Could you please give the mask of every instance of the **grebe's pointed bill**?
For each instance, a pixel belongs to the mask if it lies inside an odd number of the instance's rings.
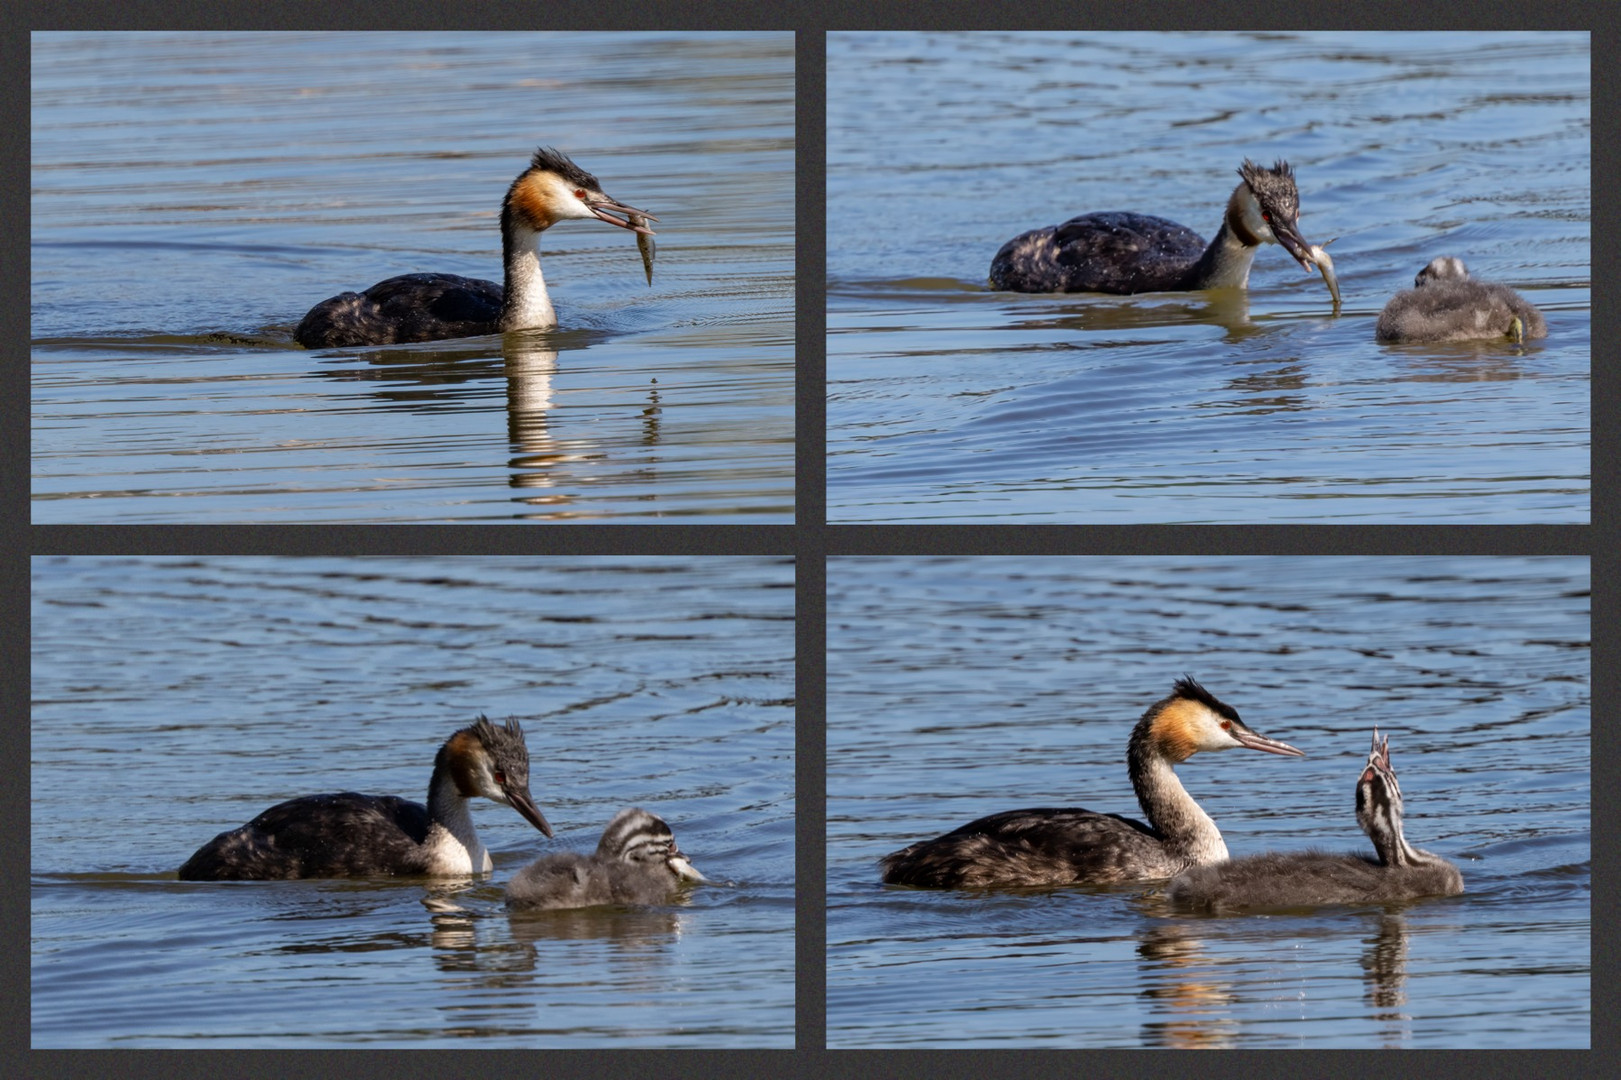
[[[1259,735],[1242,723],[1234,720],[1227,727],[1228,734],[1243,747],[1286,756],[1306,756],[1304,752],[1286,743]]]
[[[633,216],[650,221],[659,221],[656,217],[644,211],[617,202],[605,196],[600,197],[589,195],[584,199],[587,207],[598,220],[644,235],[652,236],[657,234],[645,225],[629,220]],[[625,215],[622,219],[614,214]]]
[[[1381,767],[1388,768],[1388,735],[1382,747],[1377,725],[1373,732],[1371,749],[1359,780],[1359,784],[1367,784],[1372,782],[1376,773]]]
[[[1282,247],[1309,273],[1320,268],[1318,255],[1300,233],[1294,223],[1275,218],[1268,223],[1274,236]]]
[[[533,801],[526,785],[522,786],[502,782],[501,788],[509,804],[549,839],[554,837],[554,831]]]

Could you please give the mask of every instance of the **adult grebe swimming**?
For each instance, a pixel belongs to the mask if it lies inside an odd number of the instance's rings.
[[[613,904],[653,904],[663,902],[684,881],[707,881],[676,845],[670,828],[660,817],[638,807],[623,810],[607,825],[594,855],[564,853],[545,856],[522,869],[506,886],[507,905],[511,910],[564,909]]]
[[[1427,343],[1503,339],[1519,344],[1527,338],[1547,337],[1546,324],[1540,311],[1507,286],[1472,280],[1462,260],[1452,256],[1436,257],[1417,274],[1414,289],[1400,292],[1385,306],[1376,326],[1376,340],[1383,342]]]
[[[1099,212],[1074,217],[1060,225],[1028,231],[1005,243],[991,262],[990,283],[995,289],[1022,292],[1095,292],[1119,294],[1246,287],[1252,261],[1261,243],[1278,243],[1308,271],[1320,264],[1298,230],[1299,196],[1291,166],[1280,160],[1269,170],[1246,159],[1238,171],[1242,181],[1231,194],[1220,231],[1208,246],[1195,231],[1160,217],[1128,212]]]
[[[1293,854],[1263,854],[1216,864],[1192,867],[1171,880],[1167,890],[1169,901],[1183,908],[1214,911],[1243,908],[1284,908],[1328,904],[1377,903],[1464,892],[1461,874],[1454,865],[1440,857],[1411,847],[1405,840],[1402,828],[1403,803],[1400,788],[1389,758],[1388,737],[1381,743],[1375,728],[1372,750],[1357,782],[1356,819],[1374,844],[1376,855],[1340,855],[1311,851]]]
[[[598,180],[555,149],[540,148],[506,193],[501,214],[505,284],[445,274],[412,274],[386,279],[362,293],[345,292],[313,307],[294,332],[296,342],[308,348],[418,342],[555,326],[557,321],[542,275],[538,250],[539,234],[562,219],[593,219],[630,230],[645,238],[655,234],[644,223],[658,218],[605,196]],[[642,247],[651,282],[651,242]]]
[[[478,795],[512,807],[549,838],[554,832],[532,800],[528,784],[528,755],[521,729],[515,720],[497,727],[481,716],[473,726],[457,731],[441,746],[435,760],[426,807],[397,797],[364,795],[350,792],[296,798],[274,806],[240,828],[222,833],[199,849],[179,870],[180,880],[256,880],[404,875],[455,876],[489,873],[493,862],[478,838],[467,801]]]
[[[1175,683],[1171,695],[1151,706],[1131,733],[1127,758],[1129,775],[1148,823],[1078,808],[1013,810],[981,818],[946,834],[887,855],[879,862],[886,883],[931,887],[975,887],[1113,883],[1169,877],[1188,866],[1227,859],[1227,849],[1216,826],[1182,786],[1172,767],[1198,752],[1242,747],[1282,755],[1305,756],[1293,746],[1258,735],[1241,721],[1237,713],[1187,676]]]

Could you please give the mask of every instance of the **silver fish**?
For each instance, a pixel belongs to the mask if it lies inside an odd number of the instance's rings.
[[[1325,250],[1326,245],[1335,241],[1331,239],[1321,246],[1315,245],[1311,246],[1309,250],[1312,260],[1322,275],[1331,294],[1334,313],[1338,314],[1341,307],[1341,297],[1332,260]]]
[[[637,233],[637,243],[644,265],[647,281],[651,288],[653,276],[653,266],[655,255],[655,243],[652,232],[638,232]],[[632,225],[641,228],[646,228],[648,220],[647,216],[639,214],[630,214],[627,219]]]

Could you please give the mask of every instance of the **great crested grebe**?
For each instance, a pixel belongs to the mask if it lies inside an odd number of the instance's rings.
[[[942,836],[912,845],[880,859],[884,883],[944,888],[1116,883],[1169,877],[1188,866],[1227,859],[1227,849],[1214,822],[1184,789],[1172,767],[1198,752],[1243,747],[1281,755],[1304,756],[1303,752],[1285,743],[1260,736],[1242,722],[1237,713],[1187,676],[1175,682],[1171,695],[1151,706],[1130,734],[1127,759],[1129,775],[1148,823],[1077,808],[1016,810],[983,817]]]
[[[426,806],[393,796],[372,796],[350,792],[300,797],[273,806],[242,827],[219,835],[204,845],[178,870],[180,880],[255,880],[406,875],[457,876],[488,873],[494,868],[489,854],[478,838],[467,801],[478,795],[511,807],[549,838],[554,833],[529,794],[529,759],[521,728],[512,719],[498,728],[481,715],[475,724],[452,735],[437,752]]]
[[[507,907],[513,910],[568,909],[604,905],[653,904],[665,901],[682,881],[708,881],[678,848],[668,825],[658,816],[639,808],[622,809],[606,828],[594,854],[562,853],[543,857],[520,870],[506,886]]]
[[[998,290],[1025,292],[1095,292],[1119,294],[1246,287],[1256,249],[1263,243],[1278,243],[1308,271],[1320,264],[1298,230],[1299,196],[1291,166],[1280,160],[1269,170],[1246,159],[1238,171],[1242,181],[1231,194],[1221,228],[1209,246],[1194,230],[1162,218],[1130,212],[1085,213],[1058,225],[1025,232],[1004,244],[991,262],[990,284]]]
[[[1376,326],[1376,341],[1395,343],[1427,343],[1503,339],[1519,344],[1527,338],[1546,338],[1546,324],[1540,311],[1507,286],[1471,280],[1463,261],[1453,256],[1433,258],[1415,277],[1415,289],[1399,292],[1384,308]]]
[[[658,218],[605,196],[598,180],[555,149],[539,148],[527,169],[514,180],[504,199],[500,218],[503,246],[504,284],[446,274],[410,274],[386,279],[362,293],[346,292],[315,305],[304,317],[294,333],[295,341],[308,348],[419,342],[556,326],[557,320],[542,277],[538,247],[540,233],[561,220],[593,219],[636,232],[640,241],[655,234],[645,224]],[[649,241],[641,247],[651,282],[652,247]]]
[[[1464,892],[1461,874],[1453,864],[1433,854],[1410,847],[1402,834],[1402,794],[1389,758],[1388,736],[1381,742],[1375,728],[1372,750],[1357,782],[1356,819],[1375,845],[1376,857],[1357,854],[1338,855],[1314,851],[1292,854],[1267,853],[1216,864],[1192,867],[1172,879],[1166,891],[1170,903],[1183,908],[1214,911],[1243,908],[1286,908],[1330,904],[1380,903],[1429,896],[1452,896]]]

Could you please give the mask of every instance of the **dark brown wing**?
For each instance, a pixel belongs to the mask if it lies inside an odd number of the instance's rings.
[[[427,810],[419,804],[392,796],[371,796],[350,792],[302,797],[273,806],[239,829],[221,833],[197,851],[179,870],[180,880],[267,880],[305,878],[376,876],[425,871],[426,861],[420,848],[430,826]]]
[[[500,316],[504,289],[494,282],[442,274],[410,274],[387,279],[361,293],[347,292],[323,301],[307,313],[295,332],[295,339],[307,348],[339,347],[369,344],[391,344],[465,337],[495,332]]]
[[[1168,856],[1158,835],[1146,824],[1123,816],[1102,814],[1079,808],[1039,808],[1004,812],[980,818],[949,833],[895,852],[880,861],[884,882],[936,888],[1097,884],[1167,877],[1180,867]]]

